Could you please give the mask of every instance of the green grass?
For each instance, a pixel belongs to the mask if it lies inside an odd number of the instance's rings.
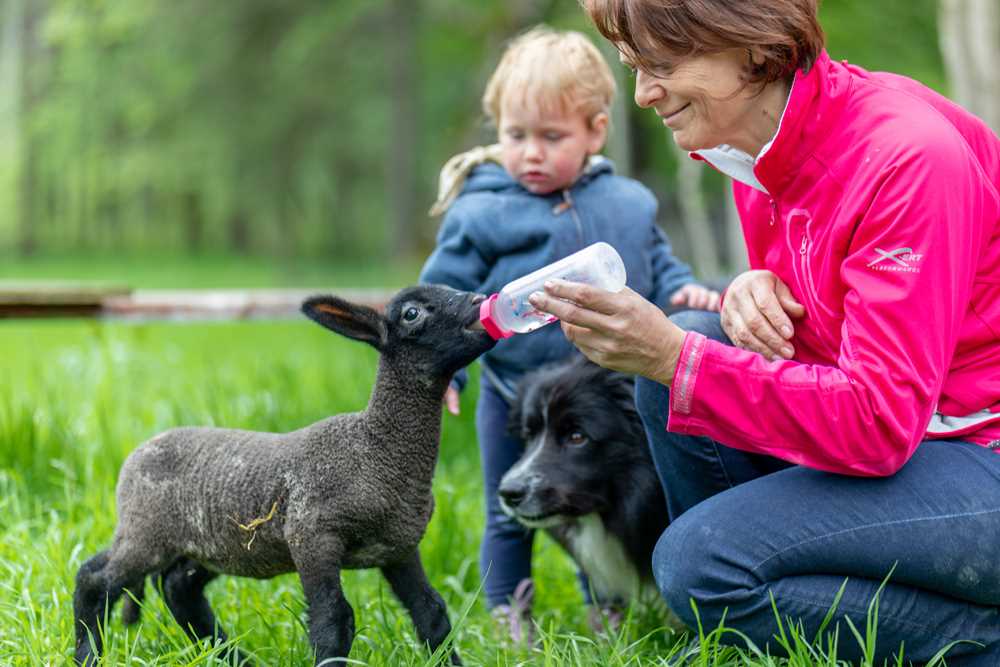
[[[361,409],[368,398],[376,354],[360,344],[340,339],[305,321],[186,325],[156,324],[128,325],[82,321],[0,322],[0,430],[0,665],[30,666],[67,664],[73,642],[72,594],[75,572],[85,559],[108,544],[115,522],[113,492],[119,464],[136,445],[161,430],[180,424],[211,424],[285,432],[336,412]],[[783,623],[782,640],[792,658],[774,659],[757,647],[739,651],[718,642],[735,631],[724,627],[704,629],[691,638],[675,636],[661,626],[661,610],[654,605],[635,608],[619,635],[601,639],[587,632],[584,612],[570,561],[546,538],[536,540],[537,614],[542,642],[531,651],[499,642],[480,598],[476,559],[483,504],[472,418],[474,391],[465,394],[461,418],[446,417],[441,460],[435,486],[437,509],[421,548],[430,578],[445,597],[457,626],[456,639],[466,663],[473,665],[695,665],[703,667],[730,665],[836,665],[836,645],[810,642],[792,622]],[[288,666],[311,665],[301,589],[294,574],[268,581],[222,578],[208,587],[209,598],[234,641],[269,665]],[[357,663],[383,666],[436,664],[415,639],[409,620],[376,572],[346,572],[345,589],[356,613],[358,631],[351,657]],[[127,630],[112,613],[106,665],[220,665],[221,647],[189,643],[155,592],[148,592],[141,625]],[[866,641],[874,628],[860,628],[856,638],[842,626],[839,643]]]
[[[60,255],[36,256],[29,259],[0,255],[0,280],[35,280],[113,283],[138,288],[217,288],[318,287],[332,286],[386,288],[415,283],[421,264],[416,260],[399,263],[296,258],[292,261],[268,257],[245,257],[230,255],[122,255]]]

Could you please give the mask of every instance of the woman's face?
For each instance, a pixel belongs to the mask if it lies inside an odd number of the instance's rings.
[[[731,49],[726,51],[682,59],[666,70],[652,74],[635,68],[625,54],[621,56],[622,62],[632,68],[636,77],[634,100],[638,106],[655,110],[665,126],[672,129],[674,140],[681,149],[691,151],[729,144],[756,156],[761,146],[773,136],[774,124],[770,125],[770,134],[762,127],[761,106],[763,97],[756,86],[744,84],[750,62],[747,50]]]

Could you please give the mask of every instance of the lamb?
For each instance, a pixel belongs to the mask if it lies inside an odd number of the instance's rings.
[[[85,561],[77,574],[74,598],[76,663],[93,666],[102,651],[102,620],[125,590],[140,600],[147,575],[159,574],[167,607],[192,639],[225,638],[202,591],[219,573],[264,579],[297,570],[309,610],[309,636],[317,662],[348,656],[354,636],[354,615],[341,587],[341,570],[378,567],[410,615],[420,640],[435,650],[451,631],[444,601],[427,580],[417,548],[433,511],[431,484],[439,449],[442,397],[451,376],[493,346],[494,341],[477,322],[483,296],[426,284],[401,290],[386,307],[385,313],[332,296],[310,297],[301,310],[317,323],[344,336],[371,344],[381,353],[374,388],[365,411],[336,415],[287,434],[196,427],[176,428],[157,435],[136,449],[122,465],[117,486],[118,521],[110,548]],[[133,623],[138,617],[137,605],[127,597],[124,620]]]

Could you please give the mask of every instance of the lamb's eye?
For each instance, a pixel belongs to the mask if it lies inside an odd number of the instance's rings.
[[[404,321],[408,322],[412,322],[416,320],[419,314],[419,310],[415,307],[410,307],[404,312],[403,317]]]
[[[578,432],[572,432],[567,439],[566,442],[569,446],[578,447],[583,445],[587,443],[588,439],[585,434]]]

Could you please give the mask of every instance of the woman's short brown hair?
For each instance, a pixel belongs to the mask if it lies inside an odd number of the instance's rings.
[[[764,62],[750,67],[747,83],[763,84],[792,77],[797,69],[809,70],[824,47],[824,35],[817,16],[819,0],[580,0],[583,6],[602,35],[615,44],[638,68],[654,74],[671,68],[680,59],[737,48],[744,49],[754,48],[764,53]]]

